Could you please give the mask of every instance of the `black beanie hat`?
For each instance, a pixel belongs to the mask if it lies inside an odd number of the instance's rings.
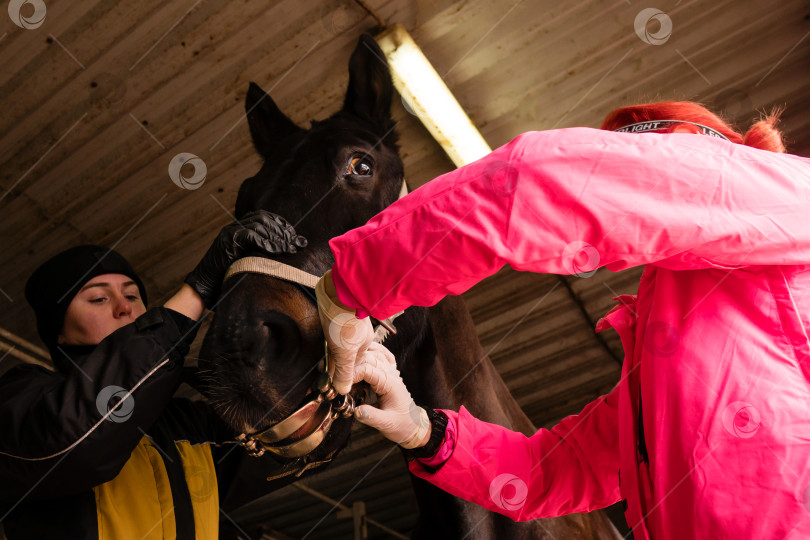
[[[34,271],[26,283],[25,292],[26,299],[36,313],[38,333],[55,358],[58,335],[61,333],[67,308],[82,286],[94,277],[105,274],[121,274],[130,277],[138,286],[143,304],[147,303],[146,291],[142,282],[126,259],[118,253],[110,249],[92,245],[81,245],[66,250],[51,258]]]

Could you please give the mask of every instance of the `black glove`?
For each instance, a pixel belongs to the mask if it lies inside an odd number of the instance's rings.
[[[201,297],[206,308],[211,309],[219,297],[225,273],[232,263],[254,251],[257,256],[282,253],[295,253],[297,247],[302,248],[307,245],[307,240],[302,236],[297,235],[292,225],[280,216],[263,210],[259,210],[245,215],[241,222],[228,225],[222,229],[196,268],[183,281],[190,285]]]

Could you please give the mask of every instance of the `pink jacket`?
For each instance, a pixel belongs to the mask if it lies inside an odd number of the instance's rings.
[[[519,520],[593,510],[627,499],[626,517],[637,539],[810,539],[810,219],[810,159],[759,150],[695,134],[629,134],[574,128],[523,134],[485,158],[431,181],[360,227],[330,242],[336,259],[332,272],[342,302],[381,319],[413,305],[432,305],[448,294],[460,294],[507,263],[517,270],[586,276],[602,265],[613,271],[646,264],[637,296],[625,296],[598,324],[596,329],[614,328],[620,335],[625,353],[621,379],[615,389],[549,430],[542,429],[530,438],[474,419],[464,408],[452,415],[457,441],[451,457],[435,472],[413,461],[411,471],[448,491]]]

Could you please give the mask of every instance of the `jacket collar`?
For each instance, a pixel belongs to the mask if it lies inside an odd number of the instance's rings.
[[[60,373],[67,374],[81,365],[98,345],[58,345],[51,350],[51,358],[56,368]]]

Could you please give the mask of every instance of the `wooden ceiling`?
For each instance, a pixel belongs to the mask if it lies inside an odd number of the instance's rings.
[[[303,126],[340,108],[347,81],[347,61],[359,35],[376,24],[353,0],[228,1],[224,0],[44,0],[48,11],[42,26],[26,30],[0,15],[0,307],[0,326],[26,339],[37,341],[33,317],[23,297],[24,282],[35,267],[58,251],[82,242],[114,246],[141,272],[154,305],[172,294],[230,216],[240,182],[260,168],[244,121],[243,102],[249,81],[260,83],[291,118]],[[404,24],[493,148],[525,131],[600,124],[602,117],[616,106],[650,100],[693,99],[707,103],[744,128],[763,110],[786,105],[783,123],[791,153],[807,156],[810,149],[810,38],[810,7],[803,1],[664,0],[654,5],[633,0],[530,1],[368,0],[386,21]],[[591,326],[612,304],[612,295],[635,292],[640,269],[615,274],[602,270],[586,280],[519,273],[506,269],[465,294],[484,345],[518,401],[538,426],[549,426],[611,388],[618,378],[622,353],[615,334],[596,338]],[[415,510],[400,457],[393,452],[346,500],[366,500],[370,516],[403,533],[409,532]],[[246,523],[264,523],[281,535],[301,539],[330,507],[290,486],[247,509],[239,516]],[[395,99],[392,110],[398,125],[408,185],[413,189],[453,167],[419,122]],[[351,447],[335,467],[305,483],[339,499],[354,485],[357,471],[371,468],[389,449],[377,435],[359,427]],[[183,151],[199,156],[208,167],[204,185],[194,191],[177,188],[166,171],[172,158]],[[661,45],[645,44],[633,28],[637,14],[646,7],[658,7],[672,20],[672,35]],[[351,523],[329,516],[307,538],[351,537]],[[0,373],[15,363],[11,356],[0,360]],[[371,538],[387,536],[371,527]]]

